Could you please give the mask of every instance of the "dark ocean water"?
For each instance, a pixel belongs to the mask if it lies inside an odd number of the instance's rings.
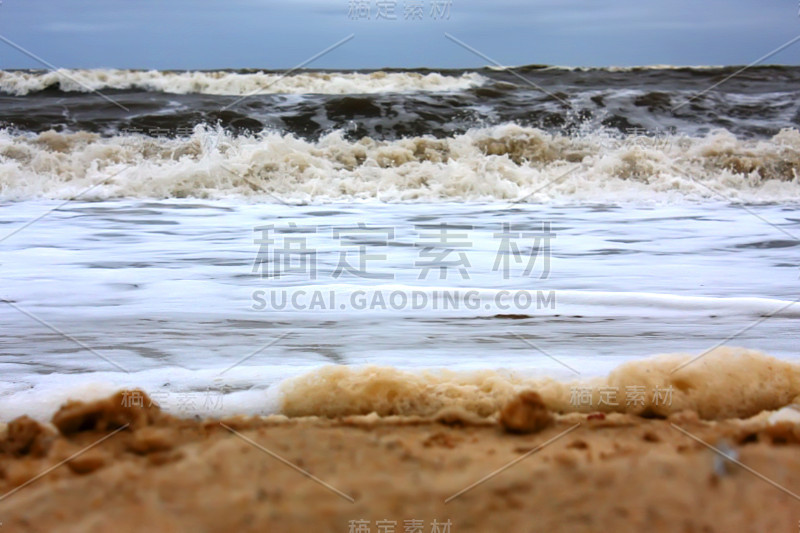
[[[29,132],[81,130],[109,135],[125,131],[157,136],[181,136],[198,124],[219,125],[235,134],[271,130],[313,141],[332,130],[342,130],[350,140],[366,137],[385,140],[425,135],[441,138],[465,132],[472,128],[508,123],[571,134],[602,129],[624,133],[703,135],[720,127],[740,137],[767,137],[800,124],[800,67],[768,66],[754,67],[741,71],[741,67],[593,69],[570,69],[527,65],[510,71],[494,69],[462,70],[309,71],[293,72],[243,70],[206,72],[106,71],[7,71],[0,74],[0,125]],[[89,90],[101,91],[106,99]]]

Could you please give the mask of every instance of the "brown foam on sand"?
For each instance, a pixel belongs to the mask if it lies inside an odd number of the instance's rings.
[[[376,413],[381,416],[432,416],[443,408],[454,407],[482,416],[490,416],[522,390],[536,390],[549,408],[560,413],[579,412],[616,412],[650,416],[665,416],[689,409],[705,419],[717,419],[751,416],[765,410],[777,409],[793,402],[800,394],[800,366],[776,359],[754,350],[719,347],[698,358],[698,354],[667,354],[623,364],[604,377],[562,383],[550,378],[524,378],[508,373],[489,371],[462,373],[444,371],[415,373],[384,367],[362,367],[330,366],[290,380],[283,387],[282,412],[289,417],[306,416],[336,417]],[[602,387],[618,388],[617,405],[600,402]],[[626,402],[623,394],[627,387],[645,387],[640,402]],[[578,388],[591,390],[592,401],[581,405],[573,401],[573,392]],[[671,401],[653,394],[657,390],[671,390]]]
[[[394,531],[409,531],[408,525],[442,533],[512,531],[583,532],[766,532],[793,531],[800,515],[800,483],[793,474],[800,469],[800,424],[789,421],[774,422],[770,412],[745,420],[704,421],[691,411],[671,415],[668,419],[651,419],[628,414],[552,414],[537,393],[529,390],[506,404],[498,416],[483,418],[453,406],[431,418],[362,416],[336,418],[238,417],[221,420],[180,420],[151,407],[125,406],[126,392],[96,402],[71,402],[61,408],[47,426],[23,416],[0,429],[0,519],[3,531],[99,533],[204,531],[347,532],[379,531],[378,524],[395,524]],[[748,409],[767,398],[744,402]],[[742,360],[768,362],[751,354]]]

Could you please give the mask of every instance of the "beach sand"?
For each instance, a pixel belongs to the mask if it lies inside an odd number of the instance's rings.
[[[800,519],[800,482],[793,473],[800,471],[800,426],[789,420],[778,423],[769,411],[747,419],[701,420],[693,410],[649,419],[625,413],[553,414],[530,395],[527,402],[515,398],[502,414],[482,417],[459,408],[446,408],[434,416],[347,416],[330,419],[314,417],[238,417],[219,420],[182,420],[166,414],[154,406],[123,407],[124,392],[105,400],[65,405],[47,425],[22,417],[3,427],[0,460],[0,520],[3,531],[329,531],[334,532],[365,531],[569,531],[792,532]],[[710,445],[740,462],[725,461]]]

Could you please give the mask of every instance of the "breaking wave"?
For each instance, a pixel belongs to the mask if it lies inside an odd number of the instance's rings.
[[[800,131],[787,128],[768,139],[741,139],[722,129],[701,137],[675,135],[659,137],[597,133],[571,136],[510,124],[470,130],[447,138],[420,136],[395,140],[349,139],[339,130],[313,141],[274,132],[235,136],[219,128],[199,126],[188,137],[170,138],[128,134],[105,137],[89,132],[61,133],[51,131],[38,134],[0,130],[0,196],[12,200],[36,198],[62,199],[165,198],[249,198],[255,201],[301,203],[370,200],[387,202],[444,201],[602,202],[703,200],[708,199],[748,202],[800,201]]]
[[[466,73],[456,76],[448,76],[437,73],[391,72],[348,73],[344,72],[315,72],[294,74],[262,72],[202,71],[140,71],[113,69],[73,70],[61,69],[54,71],[41,72],[21,71],[0,71],[0,91],[19,96],[26,95],[54,88],[64,92],[86,92],[108,90],[135,90],[181,94],[239,95],[260,94],[360,94],[386,92],[432,91],[447,91],[460,90],[481,85],[486,79],[476,73]]]

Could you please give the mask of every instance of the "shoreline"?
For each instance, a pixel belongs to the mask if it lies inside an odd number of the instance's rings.
[[[521,433],[511,433],[506,411],[486,417],[451,407],[431,416],[345,416],[336,418],[272,416],[198,420],[178,419],[151,407],[123,407],[124,391],[102,401],[66,403],[47,425],[22,417],[0,430],[0,520],[9,531],[135,531],[232,530],[255,531],[379,531],[378,522],[404,532],[405,521],[422,520],[425,533],[450,521],[450,532],[471,531],[713,531],[790,531],[800,516],[800,486],[789,474],[800,467],[800,425],[794,420],[779,421],[768,411],[747,419],[703,420],[691,410],[656,419],[617,413],[554,413],[539,404],[544,422]],[[725,452],[735,463],[720,457]]]

